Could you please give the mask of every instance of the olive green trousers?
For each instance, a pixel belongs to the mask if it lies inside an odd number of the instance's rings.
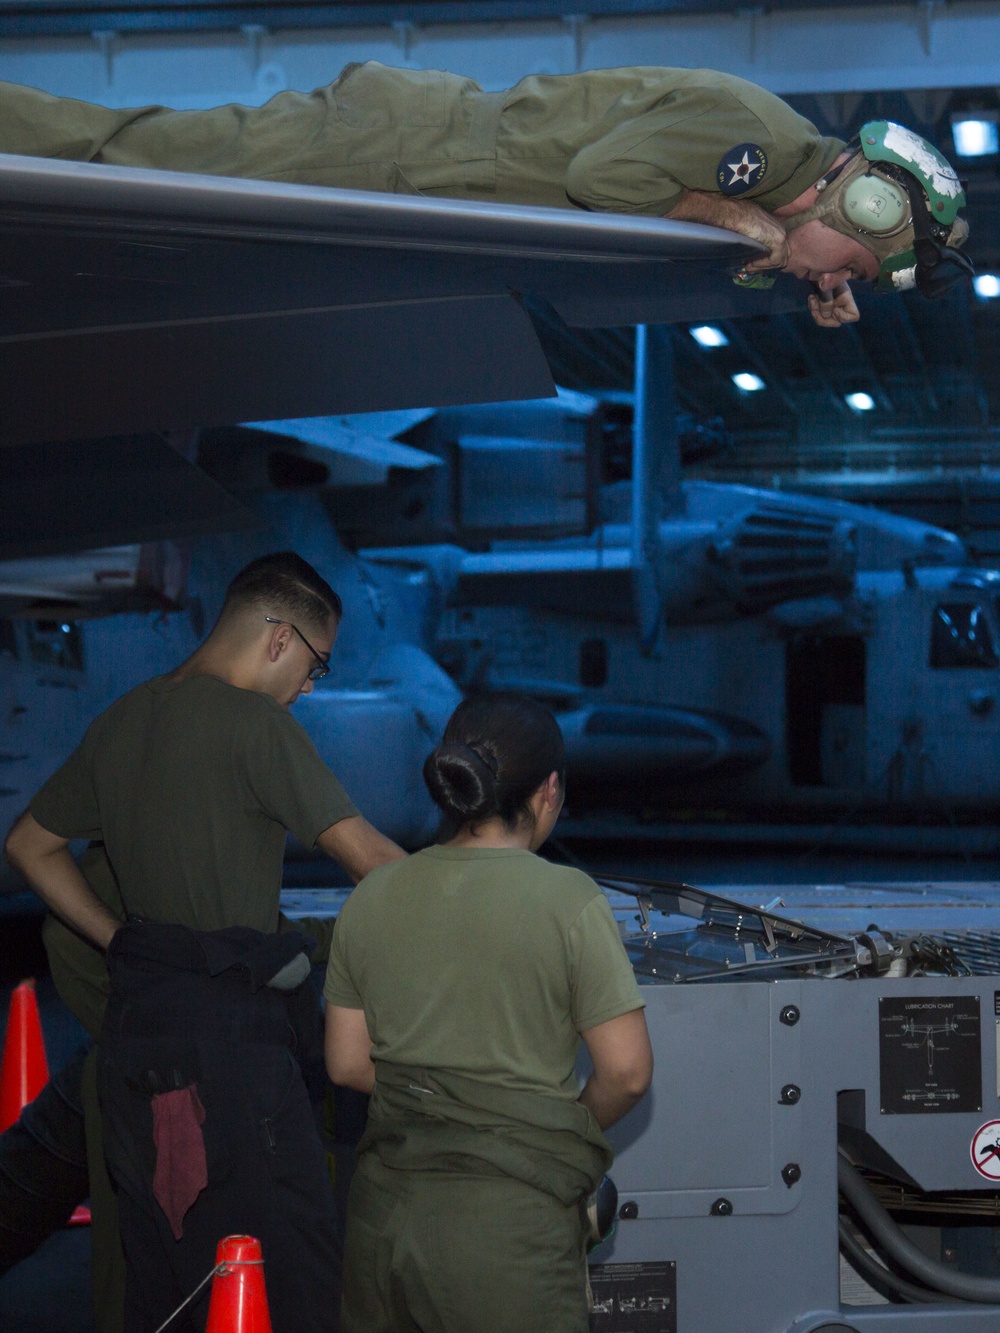
[[[351,1185],[345,1251],[342,1333],[585,1333],[588,1328],[586,1266],[580,1205],[564,1206],[553,1197],[509,1177],[391,1169],[382,1165],[374,1150],[362,1153]]]

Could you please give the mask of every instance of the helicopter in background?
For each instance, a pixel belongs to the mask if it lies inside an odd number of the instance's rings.
[[[496,688],[529,692],[554,707],[567,739],[573,829],[616,834],[735,836],[740,827],[824,819],[846,810],[906,821],[989,809],[1000,788],[992,763],[1000,693],[1000,581],[992,571],[970,570],[959,538],[919,522],[835,501],[678,478],[680,465],[661,487],[643,600],[636,573],[629,401],[561,392],[550,400],[258,423],[202,432],[189,450],[199,469],[242,511],[236,532],[0,562],[0,679],[6,700],[0,749],[0,816],[11,822],[100,711],[129,687],[182,661],[210,627],[231,574],[262,551],[292,546],[324,572],[345,599],[345,616],[329,675],[295,711],[366,817],[409,848],[431,841],[438,823],[420,778],[422,763],[462,694]],[[724,429],[679,421],[678,453],[727,447]]]
[[[433,840],[439,818],[420,777],[423,762],[461,696],[456,686],[416,640],[407,616],[406,579],[363,564],[343,547],[315,495],[256,492],[244,486],[239,498],[255,521],[234,532],[200,536],[180,542],[167,541],[0,562],[0,823],[9,828],[41,784],[77,745],[90,722],[120,695],[144,680],[172,669],[194,650],[218,614],[229,579],[248,561],[268,551],[293,548],[315,565],[340,592],[345,611],[329,675],[295,705],[295,713],[364,814],[391,837],[413,847]],[[22,887],[5,867],[0,890]],[[303,858],[307,851],[294,845],[290,854]]]
[[[1000,572],[969,568],[965,547],[952,533],[874,509],[811,497],[680,478],[686,423],[679,421],[673,459],[658,467],[652,516],[637,535],[634,488],[625,444],[630,403],[562,392],[556,400],[447,409],[422,420],[401,437],[443,460],[422,514],[423,544],[364,549],[366,561],[430,578],[431,651],[463,692],[511,688],[531,693],[555,708],[567,739],[572,831],[691,837],[747,834],[813,837],[817,821],[859,816],[855,845],[871,847],[871,820],[901,825],[886,841],[914,850],[934,843],[932,824],[968,843],[968,828],[1000,801]],[[638,557],[646,560],[645,588],[636,578]],[[706,448],[704,429],[692,447]]]

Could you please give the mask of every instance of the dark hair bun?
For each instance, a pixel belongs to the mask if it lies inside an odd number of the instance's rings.
[[[432,797],[451,822],[459,826],[476,824],[498,816],[507,829],[514,829],[524,820],[533,821],[531,797],[553,772],[562,778],[565,767],[565,750],[561,732],[553,715],[536,700],[513,693],[474,696],[460,703],[446,726],[443,743],[433,751],[424,766],[424,777]]]
[[[462,824],[488,819],[497,813],[497,785],[495,768],[488,758],[468,744],[452,742],[439,745],[427,758],[423,771],[425,781],[432,797],[443,813],[457,823]]]

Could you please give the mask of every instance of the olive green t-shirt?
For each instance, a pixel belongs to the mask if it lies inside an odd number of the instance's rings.
[[[574,1068],[581,1032],[644,1005],[607,900],[596,884],[579,870],[555,866],[524,850],[434,847],[372,871],[351,894],[341,912],[333,939],[324,994],[332,1005],[364,1009],[376,1061],[454,1072],[508,1088],[576,1099],[579,1094]]]
[[[29,808],[36,821],[58,837],[102,840],[126,910],[134,916],[209,930],[241,925],[268,932],[276,931],[286,829],[309,848],[327,827],[358,812],[299,724],[271,697],[202,674],[176,682],[164,676],[143,684],[116,702],[90,726],[80,746],[34,797]]]
[[[687,188],[744,196],[771,210],[790,202],[821,177],[845,145],[824,135],[777,96],[748,81],[716,71],[657,67],[627,67],[556,76],[531,75],[501,93],[486,93],[471,79],[442,71],[397,69],[373,61],[347,66],[333,83],[307,93],[284,91],[259,108],[230,105],[202,111],[178,111],[156,106],[115,110],[0,82],[0,151],[106,163],[318,185],[652,215],[667,214]]]
[[[53,982],[59,996],[91,1036],[98,1038],[110,992],[110,980],[104,951],[50,911],[43,920],[42,937]],[[78,860],[79,867],[94,893],[119,919],[124,920],[126,915],[119,890],[102,844],[93,842]],[[281,932],[294,930],[305,935],[313,945],[312,961],[314,966],[327,961],[335,923],[333,918],[298,917],[292,920],[279,913],[277,930]]]

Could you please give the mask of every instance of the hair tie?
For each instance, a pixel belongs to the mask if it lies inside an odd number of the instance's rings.
[[[484,763],[491,773],[495,780],[498,776],[498,764],[495,756],[480,742],[470,742],[465,745],[476,757]]]

